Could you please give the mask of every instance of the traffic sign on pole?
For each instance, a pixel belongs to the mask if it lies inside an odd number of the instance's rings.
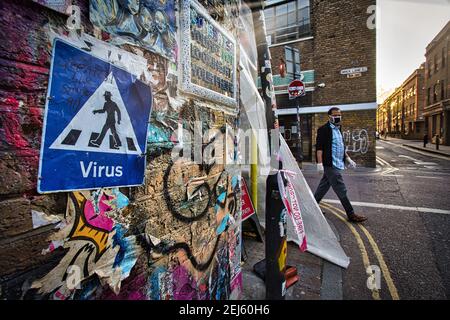
[[[291,99],[291,100],[301,96],[305,95],[305,87],[302,81],[298,80],[294,80],[289,84],[288,89],[289,99]]]

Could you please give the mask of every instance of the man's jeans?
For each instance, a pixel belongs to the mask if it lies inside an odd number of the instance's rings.
[[[341,202],[348,216],[354,213],[353,208],[347,196],[347,190],[340,171],[334,167],[324,166],[324,174],[314,195],[315,198],[318,204],[328,191],[331,186],[337,195]]]

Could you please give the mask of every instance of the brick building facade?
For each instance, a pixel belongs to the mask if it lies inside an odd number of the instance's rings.
[[[423,114],[425,102],[425,64],[423,64],[417,69],[390,95],[380,105],[377,110],[377,131],[383,134],[404,139],[422,139],[424,134],[426,134],[426,125]]]
[[[306,87],[306,95],[298,99],[303,157],[304,161],[315,161],[315,135],[318,127],[326,122],[325,114],[331,106],[338,106],[344,111],[343,130],[347,132],[346,144],[350,155],[361,166],[375,167],[376,94],[376,48],[375,29],[370,27],[370,6],[375,5],[375,1],[337,1],[299,0],[297,1],[266,1],[265,16],[273,68],[273,76],[280,127],[283,134],[294,154],[299,155],[297,127],[297,101],[288,99],[287,86],[294,78],[302,80]],[[284,78],[279,65],[286,65]]]
[[[440,136],[440,142],[446,145],[450,145],[450,66],[448,60],[450,49],[450,21],[446,25],[427,46],[425,56],[426,60],[425,65],[425,76],[426,98],[424,112],[424,116],[426,120],[430,141],[435,142],[436,136]]]
[[[391,94],[380,104],[377,110],[377,127],[379,132],[383,132],[394,137],[406,139],[423,139],[424,135],[428,135],[428,141],[435,143],[438,135],[440,143],[448,145],[450,141],[450,117],[449,113],[450,107],[450,67],[448,61],[450,49],[450,23],[449,21],[427,46],[425,54],[426,61],[417,69]]]

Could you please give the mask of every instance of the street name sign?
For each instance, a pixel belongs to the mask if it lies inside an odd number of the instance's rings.
[[[368,71],[368,68],[366,67],[353,67],[355,68],[344,69],[340,71],[341,76],[342,75],[355,74],[366,72]]]

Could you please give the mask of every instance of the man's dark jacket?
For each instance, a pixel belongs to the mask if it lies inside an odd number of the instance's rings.
[[[316,147],[316,151],[321,150],[323,151],[322,159],[324,164],[322,165],[331,167],[333,166],[332,159],[332,141],[333,137],[332,133],[332,129],[328,121],[326,124],[320,127],[317,131]],[[345,151],[343,160],[345,164]],[[339,129],[341,132],[342,137],[342,131],[340,126]]]

